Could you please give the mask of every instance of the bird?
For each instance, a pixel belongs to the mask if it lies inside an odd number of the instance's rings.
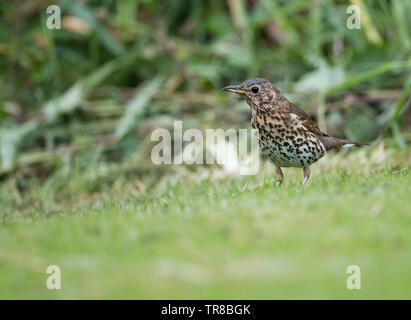
[[[321,158],[327,153],[332,150],[338,150],[342,148],[358,146],[359,147],[367,145],[367,144],[339,138],[333,137],[319,129],[318,125],[299,107],[292,103],[268,80],[261,78],[255,78],[244,81],[241,85],[232,85],[224,87],[223,90],[233,92],[245,98],[251,109],[251,122],[252,128],[258,130],[258,136],[259,146],[262,152],[275,167],[277,181],[275,186],[280,186],[284,180],[284,176],[282,170],[283,167],[293,167],[302,168],[304,177],[301,185],[305,185],[310,176],[310,166]]]

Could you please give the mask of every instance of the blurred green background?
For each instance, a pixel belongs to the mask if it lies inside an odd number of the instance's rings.
[[[293,1],[254,0],[194,1],[173,0],[31,1],[13,0],[0,2],[0,193],[2,226],[0,256],[0,281],[3,297],[51,297],[46,292],[39,293],[38,273],[70,251],[80,259],[72,278],[78,279],[78,270],[98,268],[93,256],[99,249],[97,238],[105,234],[109,243],[103,264],[107,268],[113,256],[121,267],[118,275],[100,275],[114,283],[101,282],[99,277],[90,283],[72,281],[72,291],[57,297],[100,297],[99,292],[104,289],[103,297],[191,297],[248,297],[235,291],[252,284],[252,297],[281,297],[281,293],[272,294],[265,285],[278,285],[234,266],[240,274],[233,280],[214,268],[220,264],[219,249],[234,250],[230,258],[256,265],[263,275],[272,258],[249,256],[276,246],[277,236],[266,229],[272,247],[259,247],[261,240],[246,228],[254,223],[259,234],[261,220],[253,221],[242,208],[258,213],[263,204],[273,226],[284,225],[289,232],[280,239],[285,257],[299,264],[319,248],[319,256],[329,258],[322,250],[334,227],[341,228],[341,238],[335,237],[336,247],[342,240],[348,245],[329,267],[310,262],[311,270],[283,280],[280,285],[288,297],[351,297],[334,287],[335,261],[348,261],[349,253],[363,257],[365,264],[373,265],[373,259],[395,249],[381,244],[373,248],[373,241],[354,227],[353,221],[368,223],[368,216],[355,217],[355,208],[374,208],[379,213],[394,207],[397,219],[372,221],[368,231],[375,238],[382,230],[386,237],[394,236],[393,245],[411,243],[403,222],[409,222],[403,207],[395,207],[401,200],[407,205],[409,187],[411,103],[411,0]],[[270,80],[294,103],[300,106],[330,134],[371,143],[372,147],[349,155],[330,156],[321,163],[310,193],[302,194],[296,184],[302,178],[293,173],[279,194],[272,186],[273,169],[264,165],[257,177],[231,178],[217,166],[155,166],[151,161],[151,132],[159,127],[172,129],[174,120],[183,120],[183,128],[248,128],[250,113],[247,103],[222,91],[222,86],[239,83],[251,77],[262,77]],[[176,291],[161,277],[151,288],[147,278],[135,277],[136,286],[144,284],[146,289],[136,293],[127,282],[133,275],[122,269],[127,264],[142,272],[153,272],[151,266],[168,252],[178,257],[181,252],[170,251],[170,244],[184,243],[185,257],[198,257],[194,252],[204,251],[204,256],[192,263],[202,264],[211,284],[203,295],[198,295],[196,284]],[[143,229],[142,248],[130,247],[147,255],[147,264],[125,259],[128,241],[139,239]],[[410,264],[407,258],[400,258],[398,277],[392,284],[400,297],[410,294],[402,279]],[[61,30],[47,29],[47,7],[54,4],[61,7]],[[361,10],[361,29],[350,30],[346,25],[348,5],[357,5]],[[224,224],[235,219],[237,209],[243,218],[234,229],[233,243],[226,239]],[[330,276],[315,286],[302,288],[300,282],[316,276],[314,269]],[[167,266],[177,272],[180,263],[167,260],[160,268],[167,279],[174,276]],[[194,219],[198,233],[192,237],[175,219],[188,219],[187,228]],[[378,283],[365,297],[380,297],[387,289],[386,283]],[[314,228],[304,231],[313,242],[311,247],[297,234],[309,220]],[[86,221],[69,220],[70,231],[63,228],[66,222],[46,218],[84,216]],[[395,272],[381,262],[371,275],[375,280],[381,272]],[[284,212],[290,202],[302,216],[290,218]],[[211,222],[188,214],[194,210],[206,214],[209,205]],[[364,247],[356,248],[349,228],[355,231],[357,244],[365,239]],[[334,206],[335,211],[327,224],[320,222]],[[322,224],[323,238],[317,238],[316,222]],[[293,252],[300,244],[306,253],[293,257]],[[209,231],[222,241],[206,242]],[[129,213],[141,214],[149,220],[142,222]],[[163,214],[171,229],[162,230]],[[242,233],[248,241],[244,249],[239,238]],[[336,201],[332,206],[321,202],[334,197]],[[52,245],[59,235],[68,241]],[[237,203],[231,197],[245,193]],[[256,184],[264,188],[254,196]],[[79,295],[74,284],[84,287]],[[226,221],[218,215],[227,212]],[[102,214],[105,220],[93,220]],[[87,238],[91,247],[83,247]],[[311,220],[316,212],[322,216]],[[218,295],[221,285],[226,291]],[[27,283],[31,286],[23,296]]]
[[[249,110],[245,104],[221,92],[222,86],[239,83],[251,77],[265,77],[277,85],[293,102],[301,105],[331,134],[369,142],[379,137],[394,135],[399,145],[404,148],[406,138],[400,133],[410,122],[409,102],[411,59],[411,3],[407,1],[266,1],[262,0],[194,1],[132,1],[58,1],[62,14],[62,30],[49,30],[46,26],[47,14],[46,9],[53,1],[16,1],[3,2],[0,6],[2,20],[0,32],[1,104],[0,122],[1,160],[0,173],[7,174],[18,164],[25,166],[41,162],[46,175],[54,171],[49,165],[50,161],[59,159],[56,150],[73,155],[78,151],[88,149],[101,151],[102,160],[119,161],[126,159],[138,148],[154,127],[168,126],[174,119],[184,119],[188,127],[248,127]],[[361,29],[347,29],[347,6],[354,3],[362,9]]]

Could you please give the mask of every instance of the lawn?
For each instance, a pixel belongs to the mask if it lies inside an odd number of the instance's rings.
[[[411,178],[409,174],[411,149],[399,150],[380,143],[367,148],[355,151],[328,155],[312,168],[312,176],[305,187],[301,187],[302,171],[295,169],[285,169],[285,183],[279,188],[275,188],[274,168],[265,162],[256,176],[222,177],[215,179],[191,171],[190,179],[179,171],[162,179],[156,188],[130,190],[124,185],[106,189],[97,196],[91,194],[68,200],[58,195],[52,178],[43,184],[34,181],[28,199],[17,197],[10,181],[2,186],[2,205],[9,213],[0,226],[0,299],[32,298],[63,299],[99,298],[108,299],[213,299],[334,298],[338,299],[383,298],[411,298]],[[361,269],[361,290],[349,290],[346,286],[348,265],[358,265]],[[48,265],[58,265],[61,270],[61,290],[49,290],[46,286]],[[77,178],[80,189],[88,182]]]

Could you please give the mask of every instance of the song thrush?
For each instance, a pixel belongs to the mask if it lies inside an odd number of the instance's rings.
[[[251,123],[253,128],[258,130],[259,136],[259,145],[264,155],[276,166],[277,186],[281,184],[283,180],[283,175],[281,167],[299,167],[303,168],[304,175],[303,186],[310,176],[310,165],[318,160],[330,150],[344,147],[361,146],[365,144],[344,139],[336,138],[328,135],[319,129],[317,125],[302,109],[288,101],[286,97],[274,86],[267,80],[260,78],[255,78],[244,81],[241,85],[228,86],[223,88],[223,90],[234,92],[245,98],[251,108]]]

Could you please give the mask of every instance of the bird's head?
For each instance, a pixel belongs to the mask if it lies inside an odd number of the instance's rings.
[[[222,89],[224,90],[233,92],[238,94],[246,99],[250,106],[262,107],[273,103],[275,99],[280,98],[281,94],[278,89],[273,86],[269,81],[261,78],[254,78],[244,81],[242,84],[238,85],[227,86]]]

